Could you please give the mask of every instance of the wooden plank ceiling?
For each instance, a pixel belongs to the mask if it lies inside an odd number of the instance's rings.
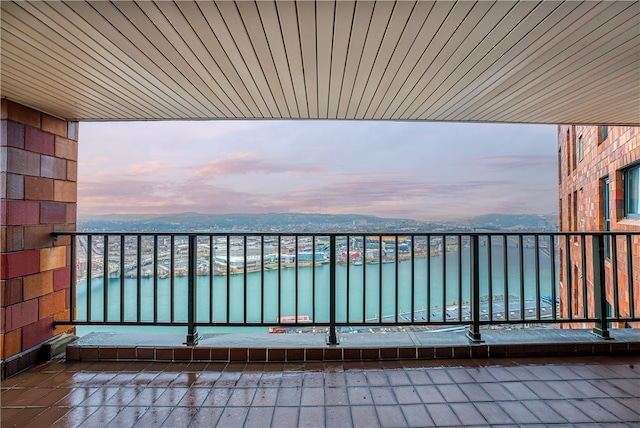
[[[238,118],[366,119],[383,120],[603,124],[640,124],[640,4],[635,1],[543,1],[461,1],[220,1],[214,2],[174,1],[111,2],[107,1],[1,1],[1,96],[68,120],[134,120]]]

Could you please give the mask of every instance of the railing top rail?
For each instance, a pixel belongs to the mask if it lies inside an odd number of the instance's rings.
[[[53,232],[52,236],[56,237],[61,236],[154,236],[178,236],[182,237],[193,236],[218,236],[222,237],[231,236],[244,237],[242,236],[306,237],[313,236],[322,237],[369,236],[389,236],[393,237],[428,236],[515,236],[596,236],[640,236],[640,232],[605,232],[601,231],[579,232],[551,232],[547,231],[531,232],[496,232],[492,231],[456,232],[393,232],[369,231],[347,232],[186,232],[128,232],[106,231],[78,231],[74,232]]]

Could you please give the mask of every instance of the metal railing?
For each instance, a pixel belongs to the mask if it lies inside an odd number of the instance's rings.
[[[328,344],[337,344],[339,329],[353,330],[387,326],[469,326],[468,338],[475,342],[481,341],[481,326],[540,323],[593,327],[595,334],[608,339],[611,322],[625,327],[640,320],[638,256],[632,250],[640,241],[640,234],[622,233],[496,233],[384,234],[166,233],[76,233],[55,233],[55,237],[71,236],[70,320],[55,320],[55,324],[128,326],[133,325],[186,326],[188,346],[198,343],[197,327],[226,326],[268,327],[273,331],[328,327]]]

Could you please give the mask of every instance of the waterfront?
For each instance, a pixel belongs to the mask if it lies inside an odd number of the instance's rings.
[[[347,264],[336,265],[337,322],[377,322],[380,317],[429,309],[432,316],[442,315],[442,306],[461,306],[469,300],[469,248],[456,248],[445,254],[413,259],[413,268],[411,260],[386,263]],[[302,266],[277,270],[267,270],[226,276],[200,275],[197,282],[197,322],[225,323],[243,323],[245,319],[248,323],[275,322],[283,316],[305,315],[318,322],[329,321],[329,264],[323,264],[314,267]],[[524,299],[535,300],[538,280],[540,284],[539,297],[552,295],[552,284],[550,259],[545,250],[538,249],[538,269],[536,274],[535,248],[525,246],[522,251],[523,270],[520,266],[518,245],[509,245],[507,253],[507,290],[504,281],[505,272],[503,247],[497,241],[492,244],[491,283],[492,301],[504,301],[507,295],[510,303],[519,302],[522,288]],[[153,321],[155,308],[158,322],[171,321],[171,290],[173,281],[173,320],[185,322],[187,305],[187,278],[178,276],[171,278],[140,278],[140,320]],[[124,301],[124,320],[137,320],[137,278],[125,278],[122,289]],[[91,320],[103,320],[103,278],[92,278]],[[480,247],[480,294],[483,301],[489,300],[489,268],[487,247]],[[77,283],[77,317],[81,320],[86,319],[86,280]],[[110,302],[120,301],[122,283],[119,278],[109,278],[107,294]],[[108,320],[118,320],[120,315],[119,305],[109,304]],[[124,327],[87,327],[79,327],[79,332],[119,330]],[[229,331],[220,327],[200,327],[200,333]],[[267,327],[247,327],[241,331],[267,331]]]

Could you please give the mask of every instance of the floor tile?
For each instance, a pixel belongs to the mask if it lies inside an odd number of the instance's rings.
[[[400,407],[402,411],[406,421],[408,425],[413,427],[424,426],[433,426],[434,424],[426,409],[425,405],[421,404],[408,404],[406,405],[401,405]]]
[[[272,420],[271,426],[275,428],[276,427],[288,428],[289,427],[297,427],[299,418],[299,407],[275,407]]]

